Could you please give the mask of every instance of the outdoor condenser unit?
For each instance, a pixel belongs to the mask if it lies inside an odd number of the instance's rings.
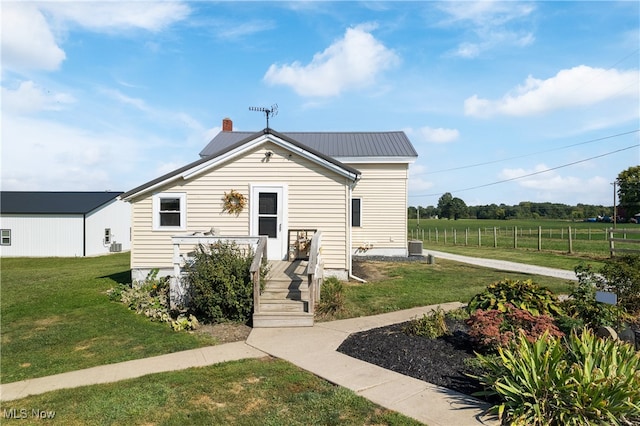
[[[110,245],[110,252],[121,252],[122,250],[122,244],[120,243],[115,243],[115,242]]]
[[[423,249],[423,242],[419,240],[415,241],[409,241],[408,244],[408,254],[411,256],[415,256],[422,255]]]

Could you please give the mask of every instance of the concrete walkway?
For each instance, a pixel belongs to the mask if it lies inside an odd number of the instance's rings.
[[[425,256],[430,255],[436,258],[441,258],[474,265],[500,270],[547,276],[575,281],[578,281],[575,272],[566,270],[526,264],[494,259],[478,258],[454,254],[427,249],[422,251]]]

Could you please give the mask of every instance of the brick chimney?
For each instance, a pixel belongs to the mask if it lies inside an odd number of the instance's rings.
[[[231,119],[229,118],[224,118],[222,121],[222,131],[229,132],[233,131],[233,124]]]

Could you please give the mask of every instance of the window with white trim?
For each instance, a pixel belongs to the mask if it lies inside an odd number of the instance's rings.
[[[11,230],[9,229],[0,229],[0,245],[6,246],[10,246],[11,244]]]
[[[362,202],[361,198],[352,198],[351,203],[351,227],[361,227],[361,222],[362,216],[361,212]]]
[[[111,244],[112,236],[111,232],[111,228],[105,228],[104,235],[104,244],[107,245]]]
[[[178,230],[186,228],[186,193],[160,193],[153,196],[153,230]]]

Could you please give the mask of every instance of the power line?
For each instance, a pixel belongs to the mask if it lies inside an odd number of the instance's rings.
[[[498,160],[494,160],[480,163],[476,163],[452,168],[438,170],[429,172],[425,172],[416,174],[412,174],[412,176],[421,176],[440,173],[444,172],[460,170],[498,163],[511,160],[518,159],[540,154],[556,151],[573,147],[592,143],[613,138],[630,134],[640,132],[640,129],[636,129],[631,131],[589,140],[557,148],[511,157]]]
[[[558,166],[540,171],[535,172],[516,177],[485,184],[452,191],[452,193],[457,193],[482,188],[499,184],[545,173],[567,167],[592,160],[610,155],[637,147],[640,147],[640,143],[596,156]],[[419,194],[410,196],[410,198],[420,197],[437,196],[443,193],[433,193],[431,194]]]

